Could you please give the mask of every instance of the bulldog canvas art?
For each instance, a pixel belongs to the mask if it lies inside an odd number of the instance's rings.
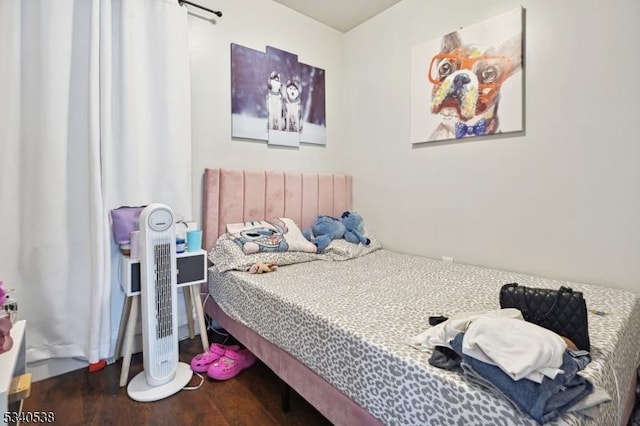
[[[412,96],[411,131],[412,143],[460,139],[522,130],[522,9],[519,8],[477,25],[449,33],[440,38],[415,47],[412,51]]]

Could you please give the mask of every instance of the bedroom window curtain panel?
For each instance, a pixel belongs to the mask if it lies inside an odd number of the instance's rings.
[[[0,275],[19,301],[19,317],[28,320],[27,362],[53,358],[78,358],[93,362],[111,357],[124,296],[119,285],[117,246],[112,241],[109,223],[109,210],[118,206],[164,202],[186,217],[191,217],[191,160],[189,58],[186,9],[171,0],[58,0],[54,2],[30,0],[5,0],[0,3],[0,211],[4,242],[0,247]]]

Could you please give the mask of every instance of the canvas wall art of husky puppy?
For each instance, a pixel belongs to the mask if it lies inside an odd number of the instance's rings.
[[[292,132],[298,132],[302,130],[301,120],[302,110],[300,100],[300,87],[298,82],[292,80],[288,80],[285,89],[285,118],[286,130]]]
[[[282,85],[280,79],[280,74],[274,71],[270,75],[268,79],[267,92],[266,98],[268,113],[268,124],[270,130],[282,130],[285,128],[283,96],[281,91],[282,89]]]
[[[429,136],[430,141],[494,134],[499,132],[498,106],[500,99],[501,86],[508,78],[521,69],[522,55],[522,34],[515,35],[496,47],[489,47],[472,44],[464,44],[458,31],[443,36],[440,52],[432,57],[428,73],[428,79],[433,85],[430,110],[432,114],[440,115],[440,123]]]

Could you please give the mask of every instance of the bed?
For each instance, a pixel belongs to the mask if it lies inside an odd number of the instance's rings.
[[[338,425],[475,424],[536,425],[534,420],[518,412],[503,399],[465,381],[460,374],[429,366],[429,353],[418,351],[407,344],[407,339],[427,329],[427,318],[432,315],[498,309],[498,291],[503,283],[514,282],[534,287],[557,288],[564,285],[583,292],[588,304],[592,360],[582,374],[608,392],[612,401],[601,406],[594,420],[575,413],[567,413],[552,423],[559,425],[625,425],[633,407],[637,367],[640,362],[640,295],[625,291],[441,261],[398,253],[383,249],[372,233],[372,249],[343,261],[308,261],[281,267],[274,273],[255,275],[240,271],[219,272],[215,267],[210,268],[204,311],[249,349],[289,385],[333,423]],[[277,217],[290,217],[303,229],[309,226],[318,214],[337,215],[352,208],[352,181],[351,176],[229,169],[205,169],[203,183],[203,224],[205,249],[210,250],[225,231],[226,224]]]

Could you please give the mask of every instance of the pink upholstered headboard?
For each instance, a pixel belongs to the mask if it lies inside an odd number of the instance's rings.
[[[318,214],[338,216],[344,211],[352,208],[352,178],[348,175],[338,175],[274,171],[263,171],[232,169],[205,169],[203,183],[203,217],[204,249],[209,251],[219,236],[225,232],[226,224],[280,217],[292,218],[303,230],[311,225]]]

